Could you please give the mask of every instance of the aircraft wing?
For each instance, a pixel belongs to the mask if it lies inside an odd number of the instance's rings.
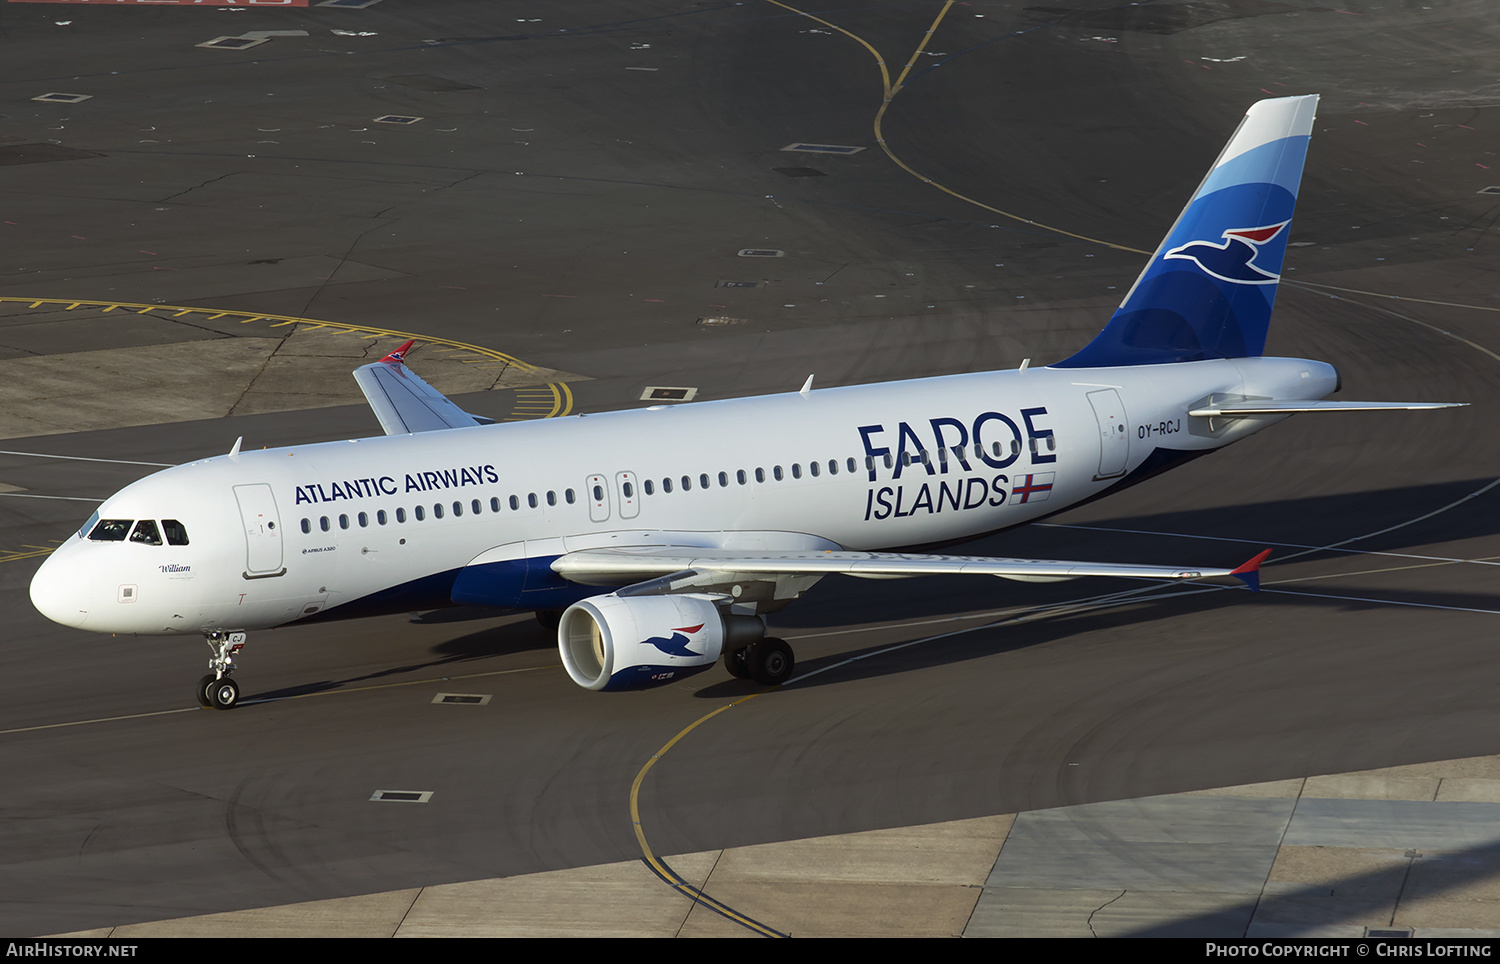
[[[1232,576],[1258,591],[1258,569],[1271,550],[1266,550],[1235,569],[1193,569],[1168,566],[878,552],[822,551],[753,551],[666,547],[584,549],[564,554],[552,562],[552,569],[568,580],[589,585],[628,585],[621,595],[695,591],[783,577],[818,577],[841,574],[870,578],[893,578],[948,574],[987,575],[1023,581],[1049,582],[1088,576],[1174,580],[1214,579]]]
[[[404,356],[414,342],[409,341],[377,362],[357,368],[353,374],[387,436],[487,424],[494,420],[466,413],[404,365]]]

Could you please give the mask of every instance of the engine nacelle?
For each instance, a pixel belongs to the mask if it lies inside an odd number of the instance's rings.
[[[677,680],[712,666],[721,654],[726,636],[725,621],[711,597],[690,594],[622,597],[612,593],[582,600],[564,611],[558,630],[559,647],[564,665],[574,681],[589,690],[618,690],[643,688]]]

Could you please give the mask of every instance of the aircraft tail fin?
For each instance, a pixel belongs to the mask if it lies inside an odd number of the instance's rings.
[[[1087,347],[1053,367],[1077,368],[1110,367],[1253,356],[1262,354],[1318,99],[1317,94],[1263,100],[1251,106],[1236,131],[1104,329]]]

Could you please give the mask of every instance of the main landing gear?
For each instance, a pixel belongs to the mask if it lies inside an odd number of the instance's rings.
[[[725,651],[723,661],[731,675],[740,679],[751,679],[763,685],[779,685],[791,678],[794,667],[794,656],[791,648],[785,640],[775,637],[763,637],[741,648]]]
[[[229,677],[235,671],[234,656],[243,648],[247,635],[243,632],[226,633],[216,632],[205,635],[205,641],[214,654],[207,665],[213,671],[199,680],[196,694],[198,703],[204,707],[226,710],[233,708],[239,701],[240,691],[236,682]]]

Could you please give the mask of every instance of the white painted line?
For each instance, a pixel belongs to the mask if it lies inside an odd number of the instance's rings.
[[[44,458],[83,461],[165,467],[171,467],[176,463],[163,463],[84,457],[80,457],[8,450],[0,450],[0,455],[15,455]]]
[[[0,497],[13,497],[47,499],[73,501],[83,501],[97,504],[103,502],[103,499],[96,499],[77,497],[67,497],[35,494],[31,494],[10,492],[0,492]]]

